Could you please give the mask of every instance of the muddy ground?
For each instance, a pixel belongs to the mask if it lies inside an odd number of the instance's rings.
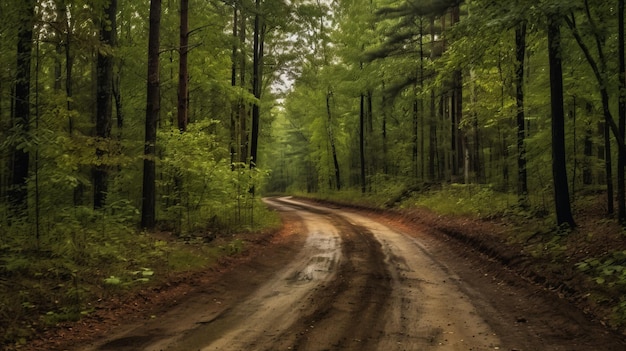
[[[250,238],[250,250],[243,256],[223,261],[219,269],[177,277],[160,287],[148,289],[124,301],[100,301],[96,313],[80,322],[52,330],[28,345],[25,350],[442,350],[625,350],[624,337],[602,325],[602,319],[584,311],[560,291],[528,279],[511,268],[520,255],[502,242],[502,252],[498,254],[498,243],[461,240],[458,234],[479,224],[461,221],[441,223],[438,217],[429,218],[424,214],[418,219],[412,216],[300,203],[289,198],[270,203],[280,211],[285,224],[283,230],[270,236]],[[446,232],[435,230],[428,223]]]

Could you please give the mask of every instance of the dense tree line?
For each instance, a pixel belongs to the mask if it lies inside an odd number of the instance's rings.
[[[0,205],[4,223],[19,231],[50,235],[50,228],[64,216],[93,212],[93,216],[124,215],[143,228],[153,228],[158,222],[184,232],[206,225],[206,218],[212,218],[213,224],[226,227],[250,220],[254,201],[249,190],[261,185],[264,171],[255,168],[259,147],[260,126],[271,117],[269,108],[273,102],[271,84],[290,59],[290,53],[285,48],[297,27],[297,2],[290,5],[282,1],[151,1],[149,5],[113,0],[90,1],[74,0],[37,1],[3,1],[0,36],[3,55],[0,91],[0,112],[2,148],[0,175]]]
[[[382,191],[392,183],[409,190],[444,183],[480,184],[496,191],[517,193],[520,208],[550,207],[545,203],[554,202],[558,224],[575,225],[570,207],[576,192],[601,190],[607,193],[607,212],[612,213],[616,201],[618,219],[625,221],[624,176],[624,73],[623,1],[549,0],[508,4],[486,0],[458,1],[278,1],[151,1],[150,6],[111,0],[85,2],[78,0],[3,2],[0,42],[3,52],[0,91],[1,154],[0,189],[3,223],[17,232],[52,235],[54,224],[66,217],[121,215],[143,228],[152,228],[159,222],[181,233],[203,225],[208,217],[226,227],[243,220],[242,214],[251,211],[265,171],[272,170],[267,190],[321,192],[357,189],[363,193]],[[282,89],[276,84],[281,77],[289,83]]]
[[[281,164],[272,164],[272,185],[281,190],[330,191],[341,188],[357,188],[364,192],[375,192],[393,183],[416,189],[447,183],[477,184],[495,191],[517,193],[520,208],[543,208],[555,212],[559,224],[576,225],[570,209],[575,193],[603,190],[607,195],[607,212],[612,213],[616,193],[619,219],[624,222],[624,145],[623,66],[623,1],[562,1],[556,0],[504,2],[484,0],[460,1],[375,1],[361,2],[345,0],[326,6],[320,2],[319,25],[306,32],[306,40],[314,43],[308,55],[302,58],[302,73],[297,78],[277,122],[283,139]]]

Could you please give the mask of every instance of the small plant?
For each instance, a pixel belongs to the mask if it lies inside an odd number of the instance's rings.
[[[621,251],[616,251],[608,255],[604,259],[590,258],[576,264],[576,267],[580,270],[589,274],[596,283],[601,284],[606,284],[610,287],[619,286],[626,287],[626,250]]]
[[[106,285],[113,286],[127,286],[136,283],[143,283],[148,282],[155,273],[152,269],[144,267],[138,270],[127,272],[126,277],[120,277],[112,275],[107,278],[103,280]]]

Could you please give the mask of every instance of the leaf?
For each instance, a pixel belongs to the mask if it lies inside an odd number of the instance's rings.
[[[122,282],[120,278],[114,276],[110,276],[109,278],[104,279],[105,284],[114,285],[118,285]]]
[[[141,275],[144,277],[149,277],[154,275],[154,271],[150,270],[145,270],[141,272]]]

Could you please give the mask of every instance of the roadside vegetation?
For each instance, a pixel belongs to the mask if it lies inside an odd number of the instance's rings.
[[[248,222],[239,226],[220,227],[216,222],[204,228],[177,233],[167,229],[176,227],[176,222],[160,222],[162,228],[153,232],[138,231],[134,225],[136,213],[131,208],[117,209],[116,214],[110,214],[102,219],[102,213],[80,208],[76,213],[68,213],[62,222],[56,223],[39,239],[24,235],[5,235],[0,246],[0,331],[2,348],[15,347],[27,343],[30,338],[46,329],[70,322],[75,322],[104,308],[113,300],[122,300],[142,290],[167,284],[181,274],[204,271],[219,264],[220,260],[247,251],[250,232],[271,231],[279,228],[280,222],[276,214],[269,211],[257,200],[254,223]],[[249,221],[252,213],[246,213]],[[12,230],[21,227],[14,224]],[[20,226],[30,226],[25,223]]]

